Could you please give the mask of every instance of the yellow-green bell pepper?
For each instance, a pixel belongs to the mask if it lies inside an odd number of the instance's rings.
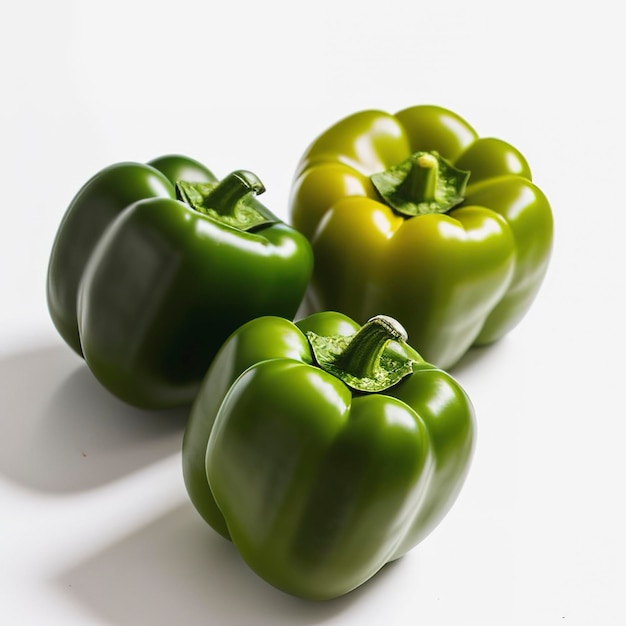
[[[553,220],[550,204],[541,190],[531,181],[530,167],[520,152],[506,142],[492,138],[479,138],[477,132],[459,115],[438,106],[423,105],[407,108],[394,115],[374,110],[360,112],[345,118],[321,134],[306,150],[296,171],[290,199],[291,223],[311,240],[316,264],[306,299],[306,312],[329,309],[342,311],[361,323],[380,311],[395,317],[406,327],[414,347],[430,362],[447,369],[455,364],[471,346],[493,343],[515,327],[531,306],[546,273],[552,248]]]
[[[225,342],[206,375],[191,412],[183,440],[183,476],[192,503],[211,527],[234,543],[249,567],[271,584],[291,594],[312,599],[329,599],[349,592],[373,576],[386,563],[404,555],[434,529],[453,505],[467,475],[472,455],[475,429],[473,407],[466,393],[450,375],[427,363],[406,342],[405,330],[392,319],[378,315],[361,327],[343,314],[322,311],[295,323],[279,317],[260,317],[245,324]]]

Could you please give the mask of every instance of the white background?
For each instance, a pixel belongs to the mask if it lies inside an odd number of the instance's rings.
[[[626,516],[623,506],[626,476],[624,282],[626,263],[624,35],[617,2],[488,1],[326,1],[303,4],[273,1],[199,2],[24,0],[4,4],[0,24],[0,170],[2,178],[0,269],[0,623],[11,625],[218,625],[407,624],[476,626],[626,624]],[[378,108],[392,112],[419,103],[439,104],[459,112],[483,135],[499,137],[517,146],[529,160],[535,179],[553,205],[556,229],[553,259],[540,295],[524,322],[498,345],[471,354],[453,371],[476,404],[479,434],[472,470],[458,502],[438,529],[410,554],[346,597],[320,605],[304,602],[273,589],[249,571],[231,546],[204,525],[186,498],[179,464],[185,411],[156,415],[128,408],[101,389],[52,328],[45,304],[45,274],[53,237],[70,199],[89,177],[107,164],[179,152],[203,161],[219,176],[239,167],[255,171],[268,187],[262,201],[286,219],[289,187],[296,162],[308,143],[329,125],[356,110]]]

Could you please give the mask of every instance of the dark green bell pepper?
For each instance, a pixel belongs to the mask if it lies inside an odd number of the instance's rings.
[[[361,323],[381,310],[399,320],[409,332],[413,345],[425,359],[443,368],[453,367],[471,346],[487,345],[501,338],[519,323],[533,303],[547,270],[552,248],[553,222],[550,204],[541,189],[533,182],[527,161],[515,147],[499,139],[479,136],[472,126],[457,114],[441,107],[420,104],[393,114],[372,110],[359,112],[344,118],[319,135],[305,151],[297,168],[289,204],[293,224],[311,240],[315,258],[314,272],[306,300],[308,310],[340,310]]]
[[[211,365],[193,405],[183,440],[183,475],[191,501],[208,524],[234,544],[252,570],[273,585],[289,593],[310,599],[328,599],[347,593],[373,576],[386,563],[402,556],[433,530],[452,506],[465,479],[472,455],[475,429],[472,404],[460,385],[447,373],[425,362],[405,341],[404,331],[394,320],[378,315],[362,327],[340,313],[322,312],[295,323],[271,315],[250,321],[230,336]]]
[[[68,207],[54,242],[48,270],[47,295],[51,317],[62,338],[83,357],[96,378],[115,395],[132,405],[148,408],[164,408],[190,404],[214,355],[230,333],[250,319],[263,315],[295,316],[311,273],[312,255],[307,240],[275,216],[255,198],[265,190],[255,174],[239,170],[219,181],[204,165],[184,156],[168,155],[147,163],[118,163],[99,172],[84,185]]]

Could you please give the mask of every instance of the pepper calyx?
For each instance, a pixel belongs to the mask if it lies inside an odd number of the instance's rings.
[[[264,185],[256,175],[246,170],[238,170],[231,173],[220,181],[216,182],[197,182],[177,181],[176,185],[177,197],[193,209],[216,220],[221,223],[243,231],[251,231],[280,221],[277,217],[256,200],[256,196],[262,194],[265,190]]]
[[[353,335],[320,336],[310,330],[306,333],[316,364],[323,370],[342,380],[347,386],[356,391],[370,393],[381,392],[395,385],[407,376],[413,373],[414,360],[405,356],[401,350],[387,350],[390,341],[401,345],[407,341],[406,331],[395,319],[381,314],[372,318]]]
[[[411,217],[433,213],[445,213],[462,202],[470,175],[469,171],[459,169],[435,151],[417,151],[400,163],[382,172],[373,174],[370,179],[383,201],[399,214],[407,217]]]

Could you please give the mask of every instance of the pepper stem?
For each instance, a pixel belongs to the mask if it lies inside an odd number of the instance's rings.
[[[406,192],[410,197],[419,199],[424,202],[433,202],[436,198],[437,182],[439,170],[437,159],[432,154],[426,153],[418,153],[414,158],[414,163],[407,177],[401,184],[399,188],[399,192]]]
[[[345,350],[335,361],[336,367],[357,378],[375,378],[379,370],[381,356],[388,342],[392,340],[399,340],[406,341],[408,337],[404,328],[393,318],[381,314],[370,319],[354,336]]]
[[[391,167],[387,170],[370,176],[372,183],[383,200],[399,214],[409,217],[431,213],[444,213],[463,201],[463,195],[471,172],[458,169],[436,152],[416,152],[399,164]]]
[[[176,184],[178,198],[197,211],[213,218],[220,222],[241,230],[250,230],[259,226],[279,221],[277,217],[255,200],[255,196],[261,194],[265,191],[264,185],[256,175],[246,170],[238,170],[231,173],[217,183],[192,183],[180,180]]]
[[[402,348],[395,352],[386,350],[389,341],[396,341],[401,344],[407,341],[407,334],[404,328],[393,318],[383,315],[379,315],[372,318],[353,335],[323,337],[309,331],[307,337],[318,366],[339,379],[354,390],[362,392],[380,392],[394,385],[413,372],[414,360],[404,353]]]
[[[208,209],[212,209],[222,216],[235,215],[238,202],[251,194],[257,195],[261,194],[265,191],[265,187],[258,177],[251,172],[244,170],[240,170],[231,173],[221,180],[202,200],[202,205]]]

